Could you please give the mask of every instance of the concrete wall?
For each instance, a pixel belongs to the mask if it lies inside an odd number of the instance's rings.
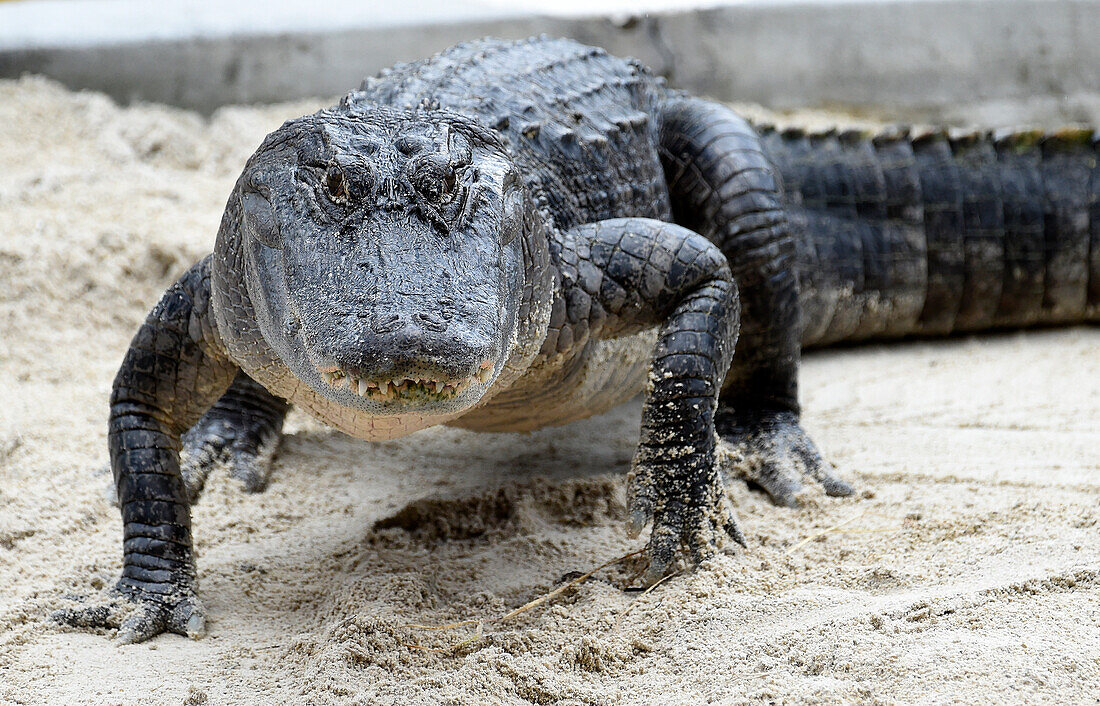
[[[927,112],[949,114],[951,105],[1007,101],[1045,101],[1061,110],[1081,94],[1095,95],[1100,86],[1100,2],[1081,0],[900,0],[883,2],[748,4],[630,18],[566,18],[503,13],[471,19],[455,16],[382,26],[250,34],[238,31],[225,36],[194,36],[93,44],[89,46],[5,45],[0,34],[0,77],[40,72],[73,87],[99,89],[123,101],[136,99],[159,101],[208,111],[225,103],[264,102],[316,95],[337,95],[355,86],[364,77],[394,62],[419,58],[461,40],[487,35],[521,37],[541,32],[572,37],[639,58],[668,76],[674,84],[726,100],[751,101],[777,108],[816,106],[880,109],[883,105],[909,115]]]
[[[651,33],[657,41],[641,41],[622,32],[607,35],[609,45],[650,50],[642,57],[666,68],[677,81],[722,98],[751,100],[775,107],[836,103],[860,105],[940,103],[1067,93],[1100,89],[1100,2],[1031,0],[957,1],[940,2],[902,2],[752,6],[701,11],[656,19]]]

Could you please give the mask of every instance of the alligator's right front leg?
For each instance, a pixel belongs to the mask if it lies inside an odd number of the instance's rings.
[[[209,257],[194,266],[170,288],[136,334],[113,384],[109,425],[109,449],[124,527],[124,556],[122,576],[103,600],[91,600],[87,606],[55,612],[55,619],[80,627],[118,627],[118,642],[139,642],[166,631],[197,637],[205,629],[205,616],[195,592],[196,576],[187,492],[179,467],[180,437],[226,389],[239,371],[220,345],[210,310]]]

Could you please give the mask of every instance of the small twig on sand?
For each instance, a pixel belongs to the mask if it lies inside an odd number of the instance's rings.
[[[835,525],[828,528],[803,539],[787,550],[785,554],[789,556],[802,547],[818,538],[838,530],[863,516],[866,512],[860,512]]]
[[[640,554],[644,550],[638,550],[609,561],[594,569],[574,579],[552,591],[510,612],[496,621],[503,622],[552,599],[576,585],[586,580],[599,571],[607,567],[621,562],[627,559]]]
[[[403,628],[435,631],[454,629],[476,624],[478,628],[474,636],[461,641],[448,648],[437,648],[411,643],[401,643],[405,647],[427,651],[443,653],[451,653],[480,639],[483,634],[483,627],[488,624],[502,623],[553,599],[580,583],[588,579],[600,570],[641,554],[645,550],[637,550],[609,561],[539,597],[500,617],[479,619],[471,619],[440,625],[408,624],[398,626]],[[666,579],[663,579],[646,590],[647,592]]]

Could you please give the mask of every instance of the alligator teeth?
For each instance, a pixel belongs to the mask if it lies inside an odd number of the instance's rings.
[[[479,370],[466,379],[448,381],[417,377],[392,378],[384,381],[374,381],[350,375],[341,370],[317,370],[325,382],[334,389],[345,387],[353,394],[374,400],[387,401],[420,395],[438,395],[453,396],[463,392],[472,382],[488,383],[492,377],[493,369],[491,361],[485,361],[480,365]]]

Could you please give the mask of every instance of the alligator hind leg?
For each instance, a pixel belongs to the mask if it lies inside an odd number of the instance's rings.
[[[727,258],[742,295],[741,341],[722,390],[715,426],[724,443],[727,474],[739,476],[762,487],[778,505],[797,505],[796,496],[807,480],[820,484],[829,495],[850,495],[853,488],[835,476],[799,423],[797,376],[800,357],[800,309],[795,261],[795,244],[781,197],[779,177],[765,156],[756,132],[738,115],[722,105],[675,94],[667,99],[660,112],[660,150],[676,221],[715,242]]]
[[[241,371],[225,393],[182,438],[181,471],[191,502],[196,501],[211,470],[222,465],[227,466],[231,477],[239,481],[248,492],[258,492],[265,489],[289,404],[272,394]]]
[[[776,505],[796,507],[798,503],[797,496],[807,480],[818,483],[829,496],[847,496],[854,492],[853,487],[836,476],[830,464],[824,459],[814,443],[800,425],[797,412],[789,411],[744,415],[737,414],[730,405],[720,404],[715,426],[721,440],[719,447],[722,467],[728,482],[735,476],[764,490]]]

